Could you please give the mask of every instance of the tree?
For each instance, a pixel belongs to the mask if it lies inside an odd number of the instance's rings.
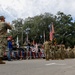
[[[21,33],[23,32],[23,39],[26,38],[26,35],[24,31],[27,29],[25,28],[30,28],[30,31],[28,35],[29,35],[29,40],[32,40],[30,41],[34,40],[38,43],[43,43],[44,41],[44,37],[43,35],[44,31],[46,36],[45,39],[48,38],[49,38],[49,30],[50,30],[48,26],[53,22],[55,31],[55,36],[54,34],[55,37],[53,38],[56,38],[58,44],[61,44],[62,43],[66,45],[67,46],[71,46],[72,48],[75,44],[75,22],[71,21],[73,20],[70,14],[68,14],[68,15],[64,13],[59,11],[59,13],[58,11],[56,15],[55,15],[48,13],[41,14],[33,17],[29,17],[24,20],[24,24],[22,24],[22,20],[24,19],[18,19],[13,21],[13,22],[15,25],[16,31],[14,31],[12,29],[12,34],[13,32],[16,33],[12,35],[15,37],[17,35],[16,30],[18,33],[19,31],[19,38],[21,38]],[[23,41],[21,39],[19,40]],[[22,26],[22,30],[21,28]]]

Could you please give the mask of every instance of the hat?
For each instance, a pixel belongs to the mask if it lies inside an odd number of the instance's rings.
[[[0,20],[4,20],[6,18],[4,16],[0,16]]]

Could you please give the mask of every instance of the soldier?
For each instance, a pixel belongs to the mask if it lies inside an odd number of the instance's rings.
[[[75,45],[73,49],[74,57],[75,59]]]
[[[55,47],[54,50],[54,55],[55,59],[59,59],[58,56],[59,58],[58,47],[57,45],[53,46]]]
[[[51,56],[52,54],[51,58],[52,60],[55,59],[55,46],[51,46]]]
[[[61,45],[61,54],[60,52],[61,59],[64,59],[65,57],[65,45]]]
[[[7,33],[7,29],[11,29],[11,28],[10,24],[6,23],[5,21],[5,17],[4,16],[0,16],[0,64],[4,64],[6,63],[2,61],[3,53],[6,49],[7,43],[7,35],[6,37]]]
[[[50,51],[50,46],[51,42],[47,39],[44,43],[44,47],[45,53],[45,59],[48,60],[49,60],[50,56],[50,52],[49,49]]]
[[[71,48],[69,52],[70,54],[70,58],[74,58],[74,48]]]
[[[52,59],[52,44],[50,47],[50,51],[49,49],[50,53],[50,59]]]
[[[71,48],[69,47],[65,50],[67,50],[67,58],[70,58],[70,54]]]

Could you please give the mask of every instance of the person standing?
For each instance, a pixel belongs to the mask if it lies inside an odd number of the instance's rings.
[[[12,36],[8,37],[7,41],[8,39],[7,43],[8,53],[7,58],[8,56],[8,61],[11,61],[12,49],[13,48],[12,43],[12,37],[10,37]]]
[[[50,56],[50,46],[51,44],[49,40],[48,39],[44,42],[44,46],[45,54],[45,59],[48,60],[49,60]]]
[[[9,23],[5,22],[5,17],[4,16],[0,16],[0,64],[4,64],[6,63],[2,61],[3,54],[6,49],[7,43],[7,29],[12,29],[12,28]]]

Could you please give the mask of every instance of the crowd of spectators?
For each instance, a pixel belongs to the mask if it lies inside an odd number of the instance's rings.
[[[12,42],[12,50],[11,48],[9,52],[9,48],[8,50],[9,46],[7,49],[4,54],[4,55],[3,59],[7,59],[8,61],[15,60],[19,60],[30,59],[34,59],[45,58],[45,55],[44,50],[42,46],[42,45],[37,44],[33,45],[32,45],[28,43],[28,44],[24,46],[19,46],[18,48],[14,40],[10,41]]]

